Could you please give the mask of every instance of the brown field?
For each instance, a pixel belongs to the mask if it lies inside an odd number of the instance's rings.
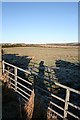
[[[63,60],[75,63],[78,62],[78,47],[71,47],[73,46],[69,47],[65,46],[67,47],[57,47],[51,48],[37,47],[17,47],[7,48],[3,48],[4,52],[4,54],[18,54],[20,56],[28,56],[34,58],[31,60],[38,63],[42,60],[44,60],[46,65],[51,66],[55,65],[55,61],[58,60]]]
[[[17,54],[16,55],[17,56],[26,56],[34,58],[31,60],[38,63],[42,60],[44,60],[46,65],[51,66],[55,65],[56,60],[68,61],[72,63],[77,63],[78,61],[78,47],[70,47],[64,46],[66,47],[58,46],[56,47],[51,47],[53,48],[45,47],[17,47],[3,48],[4,52],[4,57],[6,53],[7,54],[11,54],[9,55],[12,56],[12,54]],[[66,66],[60,66],[60,68],[55,70],[55,76],[60,83],[72,88],[79,90],[80,90],[80,70],[78,73],[78,66],[73,64],[73,65],[66,62]],[[19,109],[19,105],[20,104],[16,103],[16,97],[15,100],[12,92],[10,97],[10,93],[9,91],[9,94],[7,93],[6,92],[3,97],[4,102],[3,111],[4,118],[6,117],[5,114],[12,116],[12,118],[16,119],[17,117],[17,120],[20,119],[20,115],[22,115]],[[34,98],[34,105],[37,107],[34,107],[35,114],[33,114],[33,117],[34,119],[36,115],[38,118],[43,116],[43,117],[47,115],[50,111],[47,111],[47,108],[44,112],[44,109],[42,109],[46,107],[41,107],[45,104],[42,103],[47,103],[43,101],[46,99],[41,100],[39,96],[35,97]],[[73,99],[72,103],[79,103],[80,100],[73,96],[72,101]],[[30,104],[31,106],[33,102],[31,101],[30,102],[28,107],[24,107],[30,112],[32,110]],[[50,90],[51,84],[45,82],[45,85],[48,90]],[[59,90],[59,95],[63,96],[63,92],[60,93],[60,88]],[[9,99],[9,104],[5,104],[8,103],[4,100],[6,100],[8,99]],[[54,86],[57,92],[56,94],[58,93],[58,89],[57,91],[56,86]],[[17,61],[21,63],[20,59],[18,59]],[[12,110],[12,104],[14,105]],[[9,97],[6,99],[4,98],[7,97]],[[18,57],[21,58],[22,60],[22,57]],[[10,57],[7,58],[10,59]],[[23,65],[26,66],[26,65],[27,64]],[[8,95],[6,96],[5,94],[6,94]],[[49,118],[50,120],[52,119],[50,118]],[[13,61],[15,58],[15,56],[14,58]],[[24,118],[24,113],[23,116]],[[32,99],[31,97],[30,101],[31,99]],[[14,109],[15,107],[15,111]],[[56,115],[55,117],[57,117]],[[57,120],[56,118],[55,120]],[[54,88],[53,89],[54,91]],[[10,101],[11,100],[13,101]],[[8,109],[5,109],[6,108]],[[38,111],[40,112],[37,112]]]

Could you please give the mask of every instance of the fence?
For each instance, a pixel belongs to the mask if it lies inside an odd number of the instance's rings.
[[[39,73],[34,70],[30,69],[30,71],[28,70],[23,70],[23,69],[8,63],[4,61],[3,62],[3,73],[8,73],[9,83],[10,87],[16,91],[14,92],[16,92],[21,96],[22,96],[23,99],[25,99],[25,101],[28,101],[32,92],[33,88],[34,90],[34,85],[36,90],[37,89],[39,92],[40,90],[39,95],[41,91],[42,93],[46,93],[42,96],[47,102],[48,100],[49,105],[47,109],[52,112],[51,116],[53,117],[53,113],[54,113],[62,119],[66,119],[64,118],[70,119],[75,118],[73,119],[77,120],[75,119],[80,120],[80,102],[71,102],[71,100],[76,98],[76,100],[80,100],[80,91],[76,90],[61,84],[55,81],[54,81],[48,77],[47,76],[43,78],[43,77],[38,75],[38,74]],[[63,93],[64,97],[60,96],[54,92],[52,92],[52,90],[53,89],[55,90],[55,88],[53,88],[50,90],[46,89],[43,88],[45,87],[41,87],[37,85],[39,84],[35,84],[34,79],[36,78],[45,79],[46,82],[44,83],[48,82],[52,85],[54,86],[58,86],[57,88]],[[21,77],[21,76],[18,75],[24,73],[25,73],[27,77],[26,78],[26,79]],[[31,81],[28,79],[32,79]],[[9,67],[10,69],[7,68]],[[64,94],[65,92],[65,96]]]

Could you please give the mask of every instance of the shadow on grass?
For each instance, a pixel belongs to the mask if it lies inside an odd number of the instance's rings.
[[[33,58],[31,58],[28,56],[20,56],[17,54],[3,54],[3,55],[2,59],[7,62],[11,64],[21,68],[25,70],[28,70],[29,68],[29,64],[32,59]],[[18,76],[24,79],[25,79],[27,75],[22,71],[21,70],[17,70],[18,74]],[[11,69],[11,72],[14,73],[14,68],[9,66],[9,69]],[[7,70],[8,68],[8,66],[6,65]]]
[[[32,59],[33,58],[31,58],[28,56],[20,56],[17,54],[3,54],[3,55],[2,59],[7,62],[12,64],[18,67],[20,67],[24,69],[28,69],[29,64]]]
[[[59,68],[57,69],[55,69],[55,73],[56,77],[57,78],[59,82],[69,87],[71,87],[75,89],[80,90],[80,64],[78,63],[72,63],[67,61],[61,60],[57,60],[55,64],[57,65],[55,66]]]
[[[71,88],[73,88],[80,91],[80,64],[78,63],[72,63],[67,61],[61,60],[57,60],[55,64],[56,64],[57,69],[55,69],[55,75],[58,80],[58,82]],[[75,105],[80,107],[80,95],[76,94],[77,93],[70,92],[70,100],[69,101]],[[70,105],[69,107],[69,111],[70,111],[74,114],[80,117],[80,111],[76,109],[73,109]],[[66,90],[65,89],[60,88],[60,90],[57,95],[62,97],[63,99],[63,95],[65,100],[66,95],[65,97],[64,94],[65,96]],[[73,117],[69,116],[69,119],[75,119]]]

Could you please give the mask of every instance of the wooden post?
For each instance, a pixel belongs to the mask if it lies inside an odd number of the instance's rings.
[[[15,72],[14,70],[15,74],[15,91],[17,91],[17,67],[14,68]]]
[[[4,60],[2,63],[3,67],[2,71],[4,74],[5,70],[5,67]]]
[[[68,104],[70,96],[70,90],[68,89],[67,88],[66,93],[65,103],[64,110],[64,119],[68,118],[67,117]]]

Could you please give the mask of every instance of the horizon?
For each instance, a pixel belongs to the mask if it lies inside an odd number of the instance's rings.
[[[43,43],[42,45],[52,44],[52,45],[59,44],[80,44],[80,42],[70,42],[66,43]],[[40,43],[0,43],[1,44],[28,44],[37,45],[41,45]]]

